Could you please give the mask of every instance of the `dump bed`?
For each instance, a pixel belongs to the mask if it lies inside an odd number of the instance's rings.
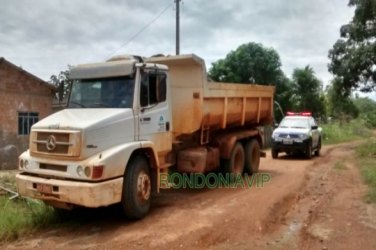
[[[146,61],[156,63],[167,65],[169,69],[171,89],[171,102],[173,121],[173,131],[175,137],[184,134],[191,134],[197,131],[203,127],[213,130],[218,129],[225,129],[230,127],[249,126],[249,127],[270,124],[273,116],[273,105],[274,87],[251,84],[220,83],[208,81],[204,61],[196,55],[187,55],[160,57],[152,57]]]

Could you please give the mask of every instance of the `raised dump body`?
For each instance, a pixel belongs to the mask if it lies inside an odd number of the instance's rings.
[[[213,130],[222,129],[226,129],[230,127],[255,126],[270,124],[273,116],[273,103],[274,87],[250,84],[219,83],[208,80],[204,61],[200,58],[194,55],[180,55],[182,56],[152,57],[146,61],[166,65],[169,67],[171,90],[171,103],[173,122],[173,132],[176,137],[182,134],[191,134],[203,128]]]

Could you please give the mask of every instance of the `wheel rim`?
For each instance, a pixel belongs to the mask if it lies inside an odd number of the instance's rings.
[[[142,171],[139,175],[137,181],[137,191],[138,197],[141,202],[145,202],[145,201],[149,200],[151,192],[151,183],[149,175],[146,172]]]

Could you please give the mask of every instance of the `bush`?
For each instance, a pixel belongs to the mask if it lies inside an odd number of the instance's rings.
[[[57,221],[57,217],[54,212],[53,208],[39,201],[22,199],[18,198],[10,201],[8,196],[0,196],[0,241],[5,241],[15,239],[21,235],[26,233],[31,232],[36,229],[43,227]]]
[[[0,194],[0,242],[15,239],[24,234],[29,233],[37,229],[58,221],[58,217],[55,213],[53,208],[46,205],[42,202],[30,199],[26,199],[18,197],[11,200],[9,200],[10,194],[4,191],[3,195]],[[0,176],[0,185],[5,187],[10,190],[15,190],[15,174],[5,173]]]
[[[372,135],[372,131],[367,127],[367,122],[361,119],[356,119],[346,123],[336,121],[325,124],[322,125],[322,136],[324,144],[334,144],[359,139],[366,138]]]

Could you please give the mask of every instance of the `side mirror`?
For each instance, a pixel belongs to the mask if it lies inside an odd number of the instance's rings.
[[[277,128],[279,125],[279,123],[274,123],[274,128]]]
[[[315,130],[319,128],[318,127],[316,124],[315,126],[311,126],[311,129]]]

